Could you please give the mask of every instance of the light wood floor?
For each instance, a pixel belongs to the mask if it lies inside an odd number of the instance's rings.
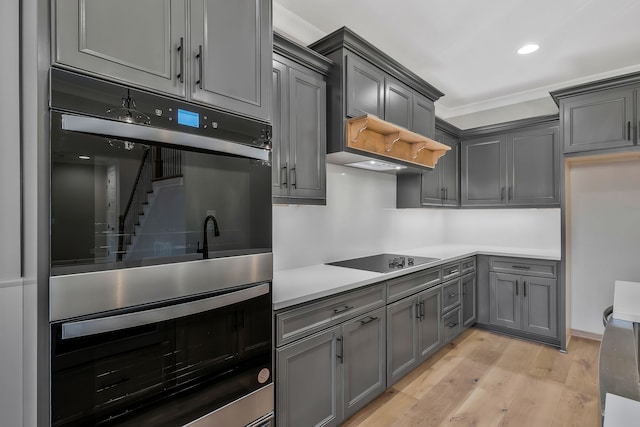
[[[597,369],[599,342],[573,337],[568,347],[568,354],[564,354],[551,347],[471,328],[344,423],[347,427],[384,426],[467,426],[564,427],[568,426],[585,427],[600,427],[598,379]]]

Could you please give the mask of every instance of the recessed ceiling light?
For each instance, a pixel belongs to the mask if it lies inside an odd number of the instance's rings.
[[[78,156],[79,159],[85,160],[89,160],[90,158],[90,156],[82,155]]]
[[[539,46],[536,44],[529,44],[522,46],[517,52],[518,54],[523,55],[532,53],[538,50]]]

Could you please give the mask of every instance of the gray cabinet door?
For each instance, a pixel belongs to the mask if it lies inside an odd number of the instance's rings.
[[[444,201],[444,189],[442,183],[442,171],[444,167],[443,159],[451,153],[447,153],[444,157],[439,160],[432,171],[423,173],[421,179],[421,201],[422,205],[442,205]],[[440,132],[436,132],[434,138],[437,142],[445,143],[446,138],[444,133]]]
[[[418,295],[419,303],[418,309],[420,317],[419,322],[419,338],[420,358],[421,362],[425,360],[439,349],[442,342],[442,285],[437,287],[424,291]]]
[[[461,142],[461,205],[503,205],[506,195],[505,185],[506,177],[505,165],[506,147],[504,136],[496,136],[469,140]]]
[[[295,197],[324,199],[326,192],[325,188],[326,128],[326,91],[324,79],[320,75],[314,76],[289,68],[289,118],[288,122],[289,130],[289,197]]]
[[[273,60],[273,98],[272,113],[273,111],[272,126],[272,196],[286,196],[288,193],[288,168],[289,146],[289,135],[288,97],[287,93],[288,89],[288,67],[283,63]]]
[[[462,311],[463,327],[466,328],[472,325],[476,322],[476,273],[474,272],[462,277]]]
[[[343,397],[344,419],[349,417],[384,391],[386,387],[386,317],[385,308],[383,307],[343,324],[342,334],[344,342],[343,360],[344,364],[343,387]]]
[[[412,126],[413,101],[412,90],[400,82],[388,76],[385,79],[385,114],[384,119],[387,121],[403,127],[410,130]]]
[[[375,115],[380,118],[384,118],[384,84],[385,76],[383,72],[374,66],[360,59],[352,54],[346,54],[346,106],[347,116],[352,117],[357,117],[369,114]]]
[[[412,120],[410,129],[419,134],[433,139],[435,135],[435,109],[433,101],[413,91],[413,97]]]
[[[330,426],[336,426],[340,424],[342,410],[340,406],[342,401],[339,369],[342,365],[338,363],[339,349],[339,325],[325,332],[316,334],[276,350],[277,377],[276,386],[276,410],[278,425],[282,427]]]
[[[419,362],[418,345],[418,306],[416,298],[406,298],[387,306],[387,387],[389,387],[413,369]]]
[[[191,0],[190,19],[191,51],[189,57],[191,72],[191,99],[243,115],[270,122],[271,118],[271,87],[272,53],[271,0]]]
[[[444,156],[440,158],[436,167],[441,164],[441,184],[443,191],[443,205],[450,206],[457,206],[459,203],[459,156],[458,141],[445,135],[442,142],[452,148]]]
[[[112,0],[108,1],[94,0],[59,0],[54,3],[54,62],[134,85],[180,96],[186,96],[185,63],[180,61],[186,53],[186,12],[185,0]],[[179,75],[182,65],[183,75]]]
[[[510,134],[507,138],[507,158],[508,180],[507,203],[511,205],[534,205],[559,204],[559,152],[558,127],[552,126]]]
[[[545,336],[558,337],[557,322],[557,279],[540,278],[531,276],[522,276],[523,326],[523,330]]]
[[[634,144],[633,129],[635,125],[633,106],[634,90],[627,90],[599,92],[595,94],[587,94],[576,97],[561,103],[561,108],[564,148],[564,152],[575,152],[629,146]]]
[[[490,272],[490,324],[515,329],[521,329],[521,302],[520,298],[521,284],[520,276],[516,275]]]

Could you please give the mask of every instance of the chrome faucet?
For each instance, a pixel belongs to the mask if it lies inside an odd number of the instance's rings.
[[[216,218],[212,215],[208,215],[204,220],[203,229],[203,246],[201,250],[198,240],[197,244],[197,248],[196,253],[203,253],[203,259],[208,259],[209,255],[207,232],[207,225],[210,219],[213,221],[214,232],[214,236],[220,236],[220,232],[218,226]]]

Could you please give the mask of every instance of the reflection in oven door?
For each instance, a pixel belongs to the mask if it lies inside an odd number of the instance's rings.
[[[166,306],[153,307],[138,311],[111,314],[107,316],[76,319],[65,323],[57,322],[51,325],[52,341],[52,426],[116,425],[121,426],[183,426],[271,383],[271,299],[270,284],[266,283]],[[261,295],[222,306],[218,301],[229,301],[230,293],[257,292]],[[205,308],[210,301],[221,306],[188,315],[179,315],[190,307]],[[113,329],[122,324],[133,325],[122,329]],[[148,319],[167,318],[148,324]]]

